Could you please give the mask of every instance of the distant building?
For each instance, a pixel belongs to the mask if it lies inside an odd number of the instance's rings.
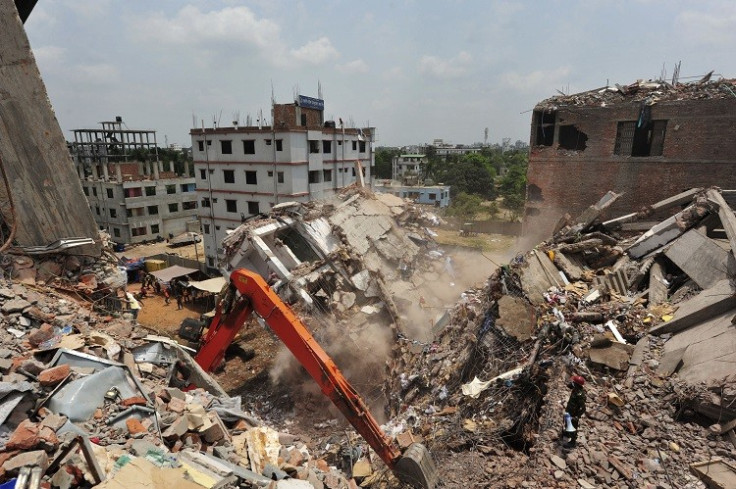
[[[441,157],[446,160],[448,156],[457,156],[467,154],[473,154],[482,152],[482,147],[480,146],[453,145],[445,142],[441,139],[435,139],[430,147],[433,147],[435,155]]]
[[[733,134],[736,123],[736,80],[704,81],[673,85],[664,81],[639,82],[626,86],[606,87],[571,95],[556,96],[539,103],[533,110],[525,218],[525,229],[547,235],[565,213],[575,215],[596,202],[609,190],[623,194],[608,211],[609,216],[633,212],[689,188],[715,185],[725,188],[736,188],[736,139]]]
[[[115,121],[101,123],[102,129],[73,129],[74,139],[70,148],[81,183],[97,225],[108,232],[116,243],[135,243],[156,238],[174,236],[187,231],[198,231],[195,178],[177,175],[170,161],[167,166],[159,160],[155,131],[123,129],[122,119],[118,117]],[[188,165],[183,173],[188,174]]]
[[[403,154],[392,158],[392,179],[408,185],[417,185],[422,179],[428,160],[426,154]]]
[[[228,231],[234,229],[243,221],[269,211],[274,205],[290,201],[305,202],[330,196],[361,179],[369,186],[374,160],[372,144],[375,138],[375,128],[346,128],[341,121],[324,121],[324,100],[301,96],[292,104],[273,104],[272,113],[273,126],[260,121],[258,125],[240,126],[236,120],[232,127],[195,128],[191,130],[193,156],[205,250],[208,267],[216,269],[223,254],[220,243]]]
[[[450,205],[450,186],[434,186],[412,185],[405,185],[397,181],[385,180],[375,181],[372,189],[376,192],[387,193],[403,198],[411,200],[418,204],[432,205],[443,208]]]

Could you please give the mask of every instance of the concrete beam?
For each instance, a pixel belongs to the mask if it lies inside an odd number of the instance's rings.
[[[701,323],[730,310],[736,308],[736,289],[728,279],[719,282],[714,286],[701,292],[697,295],[680,305],[672,320],[653,327],[650,331],[651,334],[659,335],[667,333],[676,333]]]

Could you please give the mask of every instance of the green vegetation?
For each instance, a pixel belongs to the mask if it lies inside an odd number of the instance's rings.
[[[448,210],[449,215],[458,217],[464,221],[470,221],[474,219],[482,209],[483,200],[480,196],[462,192],[454,197]]]

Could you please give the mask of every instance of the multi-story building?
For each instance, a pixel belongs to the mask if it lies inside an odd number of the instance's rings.
[[[375,139],[375,130],[371,128],[345,128],[341,122],[324,121],[324,100],[301,96],[292,104],[274,104],[272,108],[273,125],[242,126],[202,128],[191,129],[192,147],[197,191],[200,202],[199,215],[208,267],[217,268],[223,255],[220,243],[227,233],[247,219],[269,211],[274,205],[290,201],[304,202],[324,198],[357,181],[369,186],[374,162],[372,144]]]
[[[373,191],[383,193],[389,193],[395,196],[411,200],[418,204],[432,205],[443,208],[450,205],[450,186],[436,185],[430,185],[426,186],[422,185],[404,185],[397,181],[387,180],[383,180],[374,182]]]
[[[531,147],[527,177],[527,199],[524,222],[525,230],[546,236],[566,212],[574,216],[596,202],[609,190],[623,195],[608,209],[610,215],[639,211],[646,206],[690,188],[713,186],[733,189],[736,185],[736,140],[733,136],[736,119],[736,80],[709,81],[707,77],[695,83],[639,82],[626,86],[605,87],[572,95],[560,95],[540,102],[534,109],[531,124]]]
[[[392,179],[410,185],[415,185],[422,180],[427,162],[427,158],[425,154],[404,154],[393,157],[392,162]]]
[[[114,241],[120,243],[135,243],[160,237],[172,237],[187,231],[199,231],[195,177],[187,176],[189,169],[186,163],[182,175],[177,175],[171,161],[166,164],[159,160],[155,131],[123,129],[122,119],[118,117],[116,121],[102,122],[102,129],[74,129],[74,141],[70,146],[82,187],[98,226],[110,233]]]

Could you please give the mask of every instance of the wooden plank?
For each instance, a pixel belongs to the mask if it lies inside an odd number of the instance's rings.
[[[18,226],[16,240],[19,246],[45,246],[61,239],[73,237],[88,237],[99,241],[98,231],[67,148],[65,139],[50,105],[47,93],[13,0],[0,0],[0,135],[0,158],[7,174],[15,205]],[[0,200],[7,203],[8,195],[5,186],[0,183]],[[85,252],[100,253],[98,245],[93,251],[85,248]],[[4,209],[4,219],[10,222],[10,217]]]

